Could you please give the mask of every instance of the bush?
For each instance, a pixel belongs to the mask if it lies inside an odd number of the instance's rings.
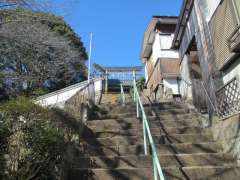
[[[0,179],[6,179],[5,176],[5,171],[6,161],[4,155],[6,154],[7,150],[8,141],[7,140],[10,135],[10,131],[7,125],[3,121],[3,116],[4,115],[0,114]]]
[[[137,84],[138,90],[139,88],[141,92],[144,88],[145,84],[145,79],[146,78],[142,77],[140,78],[136,81],[136,86]]]
[[[41,107],[35,104],[30,100],[24,97],[22,97],[9,101],[0,106],[0,111],[2,115],[2,119],[0,122],[0,138],[1,142],[0,157],[1,162],[6,162],[0,164],[1,171],[0,172],[0,178],[5,179],[55,179],[59,179],[61,175],[63,161],[63,157],[65,150],[65,145],[66,143],[63,130],[56,125],[56,120],[52,118],[52,110]],[[4,160],[4,155],[7,155],[8,159]]]
[[[35,97],[41,96],[45,94],[46,94],[46,90],[45,92],[44,89],[40,88],[36,88],[38,89],[33,90],[32,95]]]

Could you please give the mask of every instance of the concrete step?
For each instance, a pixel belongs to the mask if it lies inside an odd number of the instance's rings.
[[[153,179],[152,174],[152,169],[150,168],[136,168],[108,169],[83,169],[75,168],[70,170],[69,170],[67,179],[65,180],[148,180]]]
[[[119,113],[112,114],[114,113],[108,113],[96,116],[91,117],[90,121],[93,120],[97,120],[112,119],[119,119],[123,118],[134,117],[132,118],[136,117],[136,112],[134,111],[131,112]]]
[[[101,103],[107,103],[105,104],[110,103],[116,103],[118,100],[120,96],[120,93],[109,93],[107,94],[103,94],[102,96]]]
[[[80,157],[75,157],[76,161],[70,167],[81,168],[111,168],[109,169],[116,168],[128,168],[126,167],[135,168],[152,168],[152,157],[148,155],[147,156],[143,155],[137,155],[139,156],[131,155],[126,156],[102,156]],[[206,153],[202,154],[188,154],[166,155],[158,155],[160,162],[162,167],[180,167],[203,166],[219,166],[234,165],[234,158],[229,155],[221,153],[212,153],[214,154]]]
[[[138,129],[142,127],[142,122],[139,120],[135,118],[124,118],[120,119],[116,119],[98,120],[88,121],[87,124],[88,128],[98,132],[101,131],[107,131],[116,130],[121,130]],[[182,129],[185,127],[201,127],[201,123],[200,120],[185,120],[177,121],[171,120],[169,121],[165,120],[163,121],[154,119],[150,119],[148,120],[150,128],[168,129],[171,128],[178,128]]]
[[[186,154],[207,153],[215,153],[220,152],[221,146],[217,143],[212,142],[210,143],[200,143],[196,144],[190,143],[183,143],[167,145],[157,144],[156,146],[158,154]],[[98,156],[105,156],[107,155],[112,156],[116,156],[137,155],[143,155],[144,153],[144,149],[143,144],[139,144],[141,145],[135,145],[123,146],[121,145],[117,146],[103,147],[105,146],[100,147],[90,146],[86,146],[81,148],[81,151],[83,155]]]
[[[166,144],[183,143],[197,143],[210,142],[214,142],[212,135],[209,133],[198,133],[196,134],[170,134],[159,136],[153,136],[154,142],[158,144]]]
[[[129,145],[142,144],[143,140],[144,139],[138,136],[122,136],[120,137],[115,137],[99,138],[89,137],[91,138],[84,138],[84,144],[88,145],[97,146],[112,146],[125,145],[125,146]]]
[[[106,126],[128,126],[139,125],[140,123],[140,121],[135,117],[128,117],[124,118],[111,119],[95,120],[91,120],[87,122],[87,125],[90,129],[91,127],[95,128],[93,127]]]
[[[221,151],[221,147],[220,143],[216,142],[209,142],[211,143],[206,142],[204,143],[180,143],[165,145],[160,144],[156,144],[157,150],[158,150],[158,154],[188,154],[205,153],[220,153]]]
[[[164,105],[163,107],[161,106],[154,106],[144,105],[144,109],[147,110],[152,110],[153,108],[160,111],[168,110],[173,111],[186,112],[187,109],[184,108],[180,106],[170,105],[172,106],[168,105]],[[108,105],[102,106],[101,104],[100,108],[102,108],[108,111],[124,111],[124,109],[127,109],[131,111],[135,111],[136,109],[136,105],[132,103],[128,104],[123,105],[125,106],[120,106],[116,108],[116,106]]]
[[[149,108],[147,107],[151,108],[151,107],[163,110],[164,109],[168,109],[166,110],[171,109],[182,109],[186,108],[182,105],[184,104],[180,104],[172,102],[166,102],[164,103],[155,103],[151,105],[147,104],[144,105],[144,108]]]
[[[92,122],[88,122],[87,127],[95,132],[103,132],[114,131],[115,129],[115,132],[121,130],[125,130],[126,132],[131,130],[132,129],[140,129],[142,125],[140,124],[139,120],[135,120],[134,118],[132,122],[120,121],[122,120],[115,121],[117,120],[100,121],[100,120]]]
[[[183,109],[178,108],[177,110],[176,108],[170,109],[159,109],[145,108],[145,113],[147,113],[149,115],[155,115],[157,113],[159,115],[176,115],[189,114],[190,112],[190,111]]]
[[[148,119],[153,119],[164,120],[177,121],[181,120],[179,121],[185,120],[200,119],[199,114],[197,113],[188,113],[184,114],[161,114],[158,116],[148,115]]]
[[[213,139],[211,135],[207,133],[204,133],[200,134],[173,134],[167,135],[153,136],[154,142],[157,144],[164,144],[183,143],[194,143],[209,142],[213,142]],[[133,145],[142,144],[143,142],[143,138],[140,136],[119,136],[121,137],[116,137],[98,138],[94,138],[92,137],[83,139],[85,140],[85,144],[99,146],[109,146],[128,145]]]
[[[195,166],[193,167],[188,167],[178,168],[163,168],[164,177],[168,180],[187,180],[185,179],[196,180],[237,180],[240,175],[240,167],[236,166]],[[148,180],[153,179],[152,174],[152,168],[129,168],[107,169],[82,169],[76,168],[70,170],[68,175],[67,180],[91,179],[92,180],[117,180],[115,179],[122,180]],[[185,172],[186,176],[183,175]]]
[[[114,118],[119,117],[128,117],[129,115],[132,117],[136,117],[136,107],[127,107],[129,106],[124,107],[120,105],[117,105],[112,108],[103,108],[100,110],[98,110],[105,113],[101,115],[103,116],[95,117],[93,118],[96,119],[98,118],[101,119],[106,119],[112,117]],[[158,110],[158,112],[156,112],[162,116],[165,115],[179,115],[192,114],[188,111],[184,109],[178,109],[174,108],[176,109],[164,110]],[[148,115],[154,116],[155,115],[154,111],[150,108],[145,108],[145,113]],[[126,111],[127,108],[127,113]]]
[[[160,128],[161,130],[160,134],[157,135],[168,134],[192,134],[205,133],[206,131],[206,133],[210,130],[206,130],[200,127],[190,126],[191,127],[187,126],[181,126],[177,127],[166,127]],[[152,135],[156,135],[156,133],[152,133]]]
[[[114,104],[111,103],[107,104],[101,104],[97,106],[101,109],[103,109],[109,111],[111,111],[115,109],[115,110],[119,109],[123,109],[125,107],[131,108],[135,108],[135,103],[129,102],[124,103],[126,104],[122,104],[122,102],[118,102]]]
[[[188,126],[201,126],[201,120],[197,119],[186,119],[175,121],[177,120],[158,120],[160,119],[150,117],[149,119],[148,117],[149,125],[152,126],[157,126],[157,127],[161,125],[165,127],[171,127]],[[109,125],[113,126],[118,125],[125,125],[123,126],[135,124],[139,125],[141,122],[140,120],[135,117],[127,117],[125,118],[111,119],[93,120],[88,121],[87,124],[89,127],[100,126],[104,126]]]
[[[159,126],[162,125],[160,126],[167,127],[171,127],[188,126],[202,126],[202,121],[200,119],[196,118],[190,119],[174,120],[160,120],[156,118],[155,119],[153,118],[148,118],[149,123],[151,124],[155,124]]]
[[[142,128],[139,124],[139,126],[134,126],[136,127],[130,126],[135,129],[130,129],[122,127],[123,126],[104,126],[104,128],[100,127],[102,126],[91,128],[93,129],[85,128],[83,131],[82,137],[85,138],[91,138],[89,137],[96,138],[105,138],[112,137],[131,136],[141,136],[142,138],[143,132]],[[205,132],[209,132],[199,127],[194,127],[180,126],[178,127],[167,127],[163,128],[159,127],[155,128],[151,128],[151,134],[154,136],[159,136],[167,133],[168,134],[195,134]]]
[[[190,178],[188,179],[201,180],[205,179],[208,180],[235,180],[239,179],[240,175],[240,167],[238,166],[232,166],[228,165],[230,166],[211,166],[197,167],[199,166],[191,167],[184,167],[183,170],[185,174]]]
[[[98,116],[94,117],[92,117],[92,120],[112,119],[125,118],[132,117],[136,117],[136,108],[133,108],[123,107],[119,105],[117,105],[111,110],[105,110],[103,109],[98,111],[105,112],[102,114],[98,114]],[[198,114],[193,112],[189,112],[183,109],[174,109],[170,110],[160,110],[158,111],[159,119],[162,120],[180,120],[197,118],[200,115]],[[152,116],[154,117],[156,114],[150,109],[145,109],[145,111],[149,118]]]
[[[134,105],[124,105],[124,106],[120,104],[118,105],[113,106],[115,105],[109,105],[104,107],[100,106],[100,110],[101,109],[108,112],[108,114],[114,114],[127,112],[126,111],[127,108],[129,112],[135,112],[136,110],[136,106]]]

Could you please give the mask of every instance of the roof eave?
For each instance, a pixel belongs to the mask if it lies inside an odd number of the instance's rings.
[[[182,36],[183,30],[186,26],[187,21],[189,17],[191,9],[192,9],[194,0],[184,0],[182,6],[180,13],[179,18],[176,29],[174,35],[173,41],[172,43],[172,47],[170,48],[174,49],[178,49],[179,48]],[[188,17],[186,18],[186,22],[183,22],[183,19],[186,12],[188,12]],[[189,4],[189,8],[187,7]],[[180,33],[181,31],[181,35]]]
[[[178,17],[176,16],[152,16],[151,20],[146,29],[144,33],[142,44],[140,56],[142,62],[143,64],[145,60],[144,59],[149,57],[151,54],[152,53],[144,54],[146,50],[145,50],[148,45],[150,45],[152,46],[153,41],[154,43],[155,36],[153,36],[153,34],[155,35],[154,30],[156,27],[158,21],[162,22],[162,24],[177,24],[178,20]]]

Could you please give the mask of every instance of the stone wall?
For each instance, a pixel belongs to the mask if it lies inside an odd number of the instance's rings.
[[[64,110],[73,115],[76,119],[81,120],[84,124],[88,120],[89,114],[90,114],[92,109],[95,105],[95,104],[99,104],[101,97],[102,92],[102,88],[96,88],[97,85],[93,82],[83,89],[78,92],[68,100],[65,103],[65,105]]]
[[[240,161],[240,113],[238,113],[222,120],[215,120],[213,123],[212,130],[215,141],[216,140],[221,142],[223,148],[223,152],[227,153],[231,153],[234,157],[235,158]]]

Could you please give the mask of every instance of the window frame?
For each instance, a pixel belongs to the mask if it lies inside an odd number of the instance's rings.
[[[240,6],[239,9],[236,3],[237,0],[231,0],[231,2],[230,0],[231,4],[233,11],[232,10],[234,19],[236,21],[237,25],[240,25]]]
[[[172,33],[161,33],[160,31],[159,36],[160,39],[162,37],[160,36],[168,36],[172,38],[172,42],[173,40]],[[167,51],[171,50],[171,46],[170,48],[162,48],[162,45],[161,40],[159,41],[160,43],[160,50],[163,51]],[[172,43],[171,42],[171,44],[172,44]]]

